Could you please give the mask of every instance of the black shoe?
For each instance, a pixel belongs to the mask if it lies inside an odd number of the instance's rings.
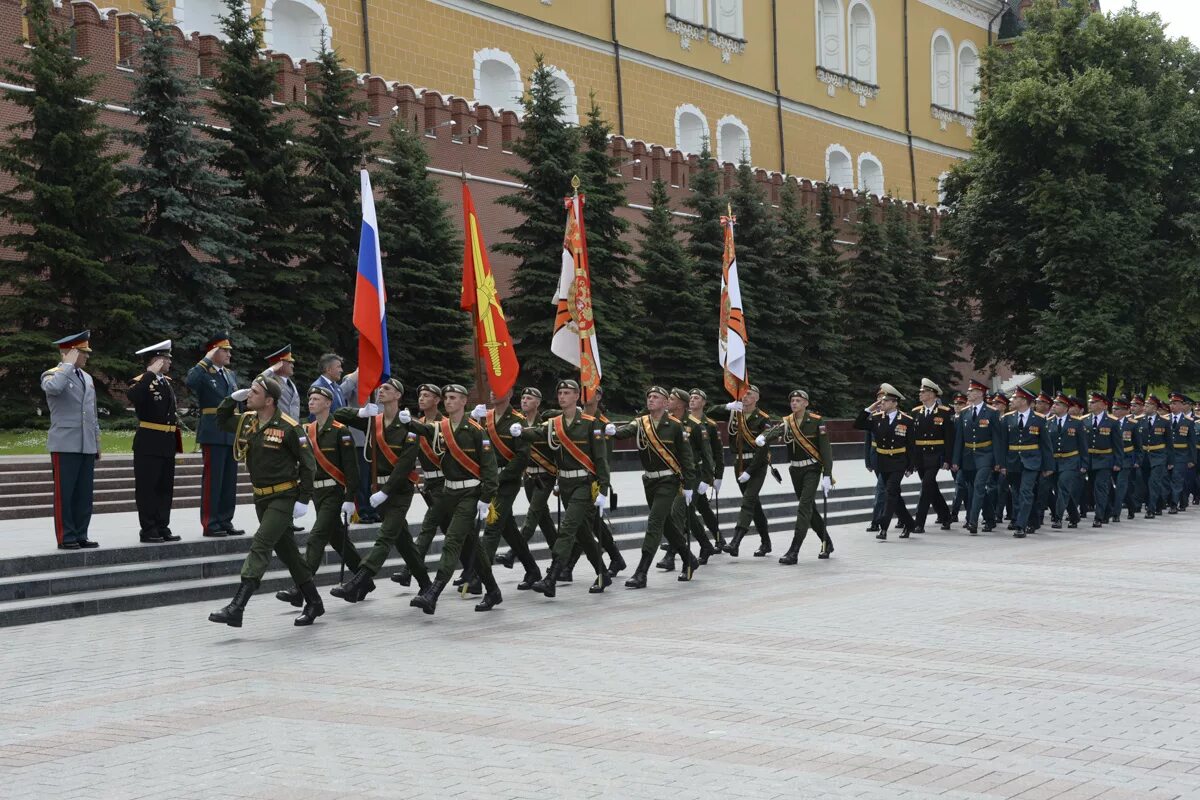
[[[304,601],[304,597],[299,587],[294,586],[286,590],[278,591],[275,595],[276,599],[288,603],[294,607],[298,608],[302,606]]]
[[[887,532],[884,530],[882,530],[874,537],[878,540],[883,541],[887,539]]]
[[[594,594],[602,593],[608,586],[612,585],[613,579],[605,569],[598,573],[596,581],[589,587],[588,592]]]
[[[508,569],[512,569],[515,562],[515,554],[511,549],[506,552],[496,557],[494,563],[502,566]]]
[[[171,542],[180,541],[181,537],[173,534],[169,528],[162,528],[158,534],[164,542]]]
[[[877,532],[881,529],[878,523],[873,521],[870,525],[866,530],[868,532]]]
[[[142,543],[162,543],[165,541],[157,531],[144,531],[144,530],[139,533],[139,541]]]
[[[607,571],[610,577],[614,578],[628,566],[618,550],[617,551],[611,556],[609,566]]]
[[[798,552],[789,548],[783,556],[778,559],[778,563],[785,565],[795,565],[798,561]]]
[[[477,612],[485,612],[490,610],[502,602],[502,596],[498,589],[494,591],[489,590],[483,596],[482,600],[473,608]]]
[[[746,533],[745,529],[736,528],[733,537],[726,550],[729,555],[736,558],[739,554],[740,544]]]
[[[539,570],[535,572],[526,572],[522,581],[515,587],[520,591],[526,591],[532,589],[537,581],[541,580],[542,576],[539,568]]]
[[[314,581],[310,580],[300,586],[298,590],[302,593],[305,602],[301,614],[294,619],[294,626],[308,626],[313,624],[317,618],[324,615],[325,608]]]
[[[941,530],[946,531],[950,530],[951,526],[951,520],[944,520],[940,525]]]
[[[901,529],[901,532],[898,537],[902,539],[910,538],[911,531],[906,527]]]
[[[1025,538],[1026,534],[1025,530],[1017,530],[1011,535],[1015,538]]]
[[[1179,509],[1176,507],[1171,507],[1167,510],[1168,515],[1174,515],[1178,513]]]
[[[1061,521],[1053,521],[1050,527],[1055,530],[1059,530],[1063,528],[1063,525]]]
[[[828,559],[830,555],[834,550],[831,539],[822,542],[822,549],[818,556],[818,559]]]
[[[768,534],[760,534],[760,546],[753,554],[752,556],[762,558],[772,552],[772,544]]]
[[[1135,511],[1132,509],[1128,509],[1127,512],[1127,519],[1131,520],[1135,518]]]
[[[1121,520],[1120,514],[1109,519],[1109,524],[1120,524]]]
[[[653,555],[643,553],[640,558],[639,563],[633,575],[625,581],[624,586],[628,589],[641,589],[646,587],[647,583],[647,574],[650,564],[653,559]]]
[[[976,525],[968,524],[967,523],[966,528],[969,535],[974,536],[978,535],[978,529]]]
[[[547,597],[552,598],[556,596],[556,583],[558,575],[561,569],[557,560],[558,559],[554,559],[542,579],[535,582],[531,588],[535,591]]]
[[[364,566],[360,566],[359,570],[345,583],[332,588],[330,592],[331,596],[340,598],[351,603],[357,603],[362,596],[362,590],[365,584],[372,579],[372,573]]]
[[[358,602],[362,601],[372,592],[377,588],[372,578],[367,578],[359,592]]]
[[[391,575],[391,580],[401,585],[406,587],[410,586],[412,576],[410,571],[406,566]]]
[[[233,598],[228,605],[216,612],[211,613],[208,618],[211,622],[221,623],[233,627],[242,627],[243,611],[259,582],[252,579],[243,578],[239,587]]]
[[[225,530],[227,535],[232,536],[238,536],[246,534],[245,530],[231,527],[227,527]]]
[[[480,578],[474,578],[460,586],[460,592],[463,597],[470,596],[478,596],[484,593],[482,584]]]
[[[665,557],[655,564],[656,568],[668,571],[673,571],[675,568],[675,559],[673,551],[669,551]]]
[[[94,549],[100,547],[99,543],[93,540],[87,539],[83,539],[78,541],[78,546],[82,549]]]
[[[1017,528],[1016,524],[1012,522],[1010,522],[1007,527],[1007,530],[1016,530]]]
[[[68,542],[64,542],[58,545],[56,549],[65,550],[79,550],[80,546],[78,542],[72,541]]]
[[[995,528],[995,523],[989,523],[985,522],[982,527],[982,532],[986,532],[985,533],[993,531]]]
[[[1074,529],[1078,527],[1078,521],[1068,521],[1067,526],[1070,529]]]
[[[722,551],[706,544],[701,549],[698,559],[700,565],[707,565],[709,560],[712,556],[719,555]]]
[[[911,533],[915,533],[922,534],[926,533],[925,529],[923,525],[920,525],[915,528],[911,530]]]
[[[1099,528],[1103,527],[1103,523],[1098,519],[1094,519],[1092,523],[1092,528]]]
[[[410,600],[410,606],[420,608],[426,615],[433,615],[435,612],[438,598],[446,585],[445,580],[434,579],[430,585],[419,594]]]
[[[573,565],[568,565],[567,567],[563,568],[557,578],[557,582],[564,583],[573,583]]]
[[[225,537],[229,535],[228,531],[222,528],[209,528],[202,533],[204,537],[216,538]]]

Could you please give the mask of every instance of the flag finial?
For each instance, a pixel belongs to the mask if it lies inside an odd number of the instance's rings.
[[[581,181],[578,175],[574,175],[571,180],[571,185],[574,191],[578,192],[581,184]]]
[[[463,184],[467,183],[467,174],[465,170],[465,165],[460,162],[460,177]]]

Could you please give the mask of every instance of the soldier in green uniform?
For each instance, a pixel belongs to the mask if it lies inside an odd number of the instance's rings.
[[[725,467],[724,445],[716,422],[705,413],[707,394],[701,388],[694,388],[689,391],[688,409],[689,417],[702,424],[706,432],[705,438],[711,450],[711,485],[715,496],[719,494]],[[701,493],[694,498],[693,505],[710,533],[716,549],[723,552],[727,544],[722,535],[718,519],[706,493]]]
[[[697,474],[696,490],[690,504],[681,504],[687,531],[694,535],[700,546],[698,561],[701,566],[706,565],[712,556],[724,552],[711,545],[699,516],[695,513],[697,504],[701,499],[705,500],[713,479],[713,468],[712,451],[708,428],[702,420],[688,413],[690,397],[688,392],[680,388],[671,388],[667,403],[667,411],[672,417],[681,421],[691,447]],[[676,549],[670,542],[666,545],[667,556],[655,566],[669,571],[674,569],[674,557]],[[674,524],[674,514],[667,524]],[[683,536],[686,545],[688,537]]]
[[[449,518],[439,518],[434,511],[441,493],[444,477],[441,468],[441,457],[434,452],[431,443],[419,436],[419,451],[417,457],[422,476],[421,494],[427,506],[416,541],[416,551],[422,559],[426,557],[439,527],[444,532],[449,523]],[[428,425],[436,424],[441,418],[439,408],[442,398],[442,388],[433,384],[426,383],[418,386],[418,409],[421,415],[418,422]],[[392,580],[406,586],[410,584],[411,574],[405,567],[392,576]]]
[[[683,557],[684,566],[678,580],[688,581],[699,564],[683,538],[683,506],[691,503],[697,482],[693,450],[688,431],[680,420],[667,413],[668,391],[660,386],[652,386],[647,390],[646,401],[647,413],[617,427],[613,437],[617,439],[635,439],[639,456],[644,470],[643,481],[649,512],[640,561],[633,575],[626,581],[625,587],[635,589],[645,588],[648,568],[665,533],[673,549]],[[683,505],[676,506],[675,500],[682,495]]]
[[[382,519],[375,543],[350,580],[332,589],[331,595],[356,603],[366,592],[394,547],[400,554],[423,590],[430,583],[423,559],[414,548],[406,517],[414,495],[413,471],[417,457],[419,436],[411,427],[410,413],[399,406],[404,391],[401,381],[393,378],[384,382],[377,391],[377,403],[369,403],[359,408],[341,407],[334,412],[335,421],[366,432],[367,459],[372,473],[362,478],[371,482],[370,504],[381,513]]]
[[[771,425],[770,415],[757,406],[760,395],[757,387],[752,385],[747,390],[742,400],[728,403],[722,408],[728,413],[730,446],[734,456],[734,470],[743,496],[733,538],[726,550],[731,556],[738,557],[740,544],[753,522],[760,536],[760,548],[754,552],[754,557],[764,557],[771,552],[771,543],[765,514],[762,508],[759,496],[770,466],[769,451],[765,458],[754,459],[759,447],[755,444],[755,439]]]
[[[306,435],[296,420],[279,411],[276,404],[282,394],[279,384],[271,378],[255,378],[250,389],[237,390],[221,401],[214,416],[218,429],[234,434],[234,456],[244,457],[252,483],[259,526],[241,570],[241,584],[232,601],[222,609],[209,615],[210,621],[241,628],[244,608],[268,568],[273,551],[287,567],[304,600],[304,608],[294,622],[296,626],[310,625],[324,613],[324,607],[309,570],[297,547],[292,530],[292,520],[306,514],[313,489],[315,463]],[[242,414],[236,414],[237,403],[244,401],[248,410]]]
[[[597,574],[597,580],[588,590],[592,593],[600,593],[613,582],[603,563],[598,545],[590,530],[595,516],[593,507],[603,510],[608,507],[609,477],[606,436],[615,433],[615,426],[610,423],[605,427],[593,417],[583,413],[578,407],[580,388],[578,381],[567,379],[558,382],[557,392],[562,414],[527,429],[515,422],[511,430],[514,437],[520,436],[530,442],[545,441],[555,458],[559,493],[565,511],[554,549],[552,562],[543,579],[532,587],[547,597],[555,597],[558,576],[569,560],[577,539]]]
[[[355,511],[355,496],[359,483],[357,452],[348,426],[333,419],[330,412],[333,401],[333,391],[320,385],[313,385],[308,392],[308,410],[315,420],[302,425],[314,456],[316,471],[313,484],[316,519],[307,540],[305,561],[310,571],[316,573],[323,559],[326,544],[331,544],[352,575],[361,567],[361,558],[347,535],[346,521]],[[299,607],[303,599],[297,586],[276,594],[277,599]],[[360,593],[359,601],[375,588],[373,581],[368,580]]]
[[[553,455],[543,440],[531,443],[523,484],[529,506],[520,530],[523,540],[528,543],[539,526],[548,545],[552,550],[557,537],[557,529],[549,508],[549,499],[553,494],[557,470]],[[520,397],[522,425],[531,426],[539,423],[542,392],[534,386],[523,389]],[[496,559],[496,563],[511,569],[516,555],[511,549]]]
[[[596,537],[605,554],[609,557],[608,575],[614,578],[627,567],[613,536],[610,526],[602,513],[597,509],[595,523]],[[602,408],[603,388],[598,386],[584,406],[584,413],[594,417],[607,428],[611,421],[605,414]],[[614,448],[614,436],[606,436],[607,459],[611,464]],[[569,569],[571,572],[581,553],[580,545],[577,543]],[[614,503],[617,498],[613,495]],[[560,576],[560,581],[565,579]]]
[[[834,549],[824,519],[817,510],[815,499],[818,487],[827,498],[832,485],[832,448],[821,415],[809,411],[809,395],[804,389],[795,389],[788,395],[792,412],[784,417],[781,424],[759,435],[756,444],[764,461],[770,443],[782,439],[787,448],[790,463],[789,470],[798,504],[793,540],[779,563],[792,566],[797,563],[799,550],[811,525],[822,544],[818,558],[827,559]]]
[[[442,489],[431,509],[437,519],[449,518],[438,570],[432,583],[409,603],[427,614],[435,613],[438,597],[451,577],[461,555],[464,564],[471,564],[479,545],[479,525],[486,517],[498,487],[496,460],[493,446],[482,426],[468,417],[465,411],[467,391],[461,384],[450,384],[441,389],[446,415],[433,424],[413,422],[412,429],[430,443],[435,454],[439,456],[444,478]],[[476,611],[487,611],[502,602],[502,596],[494,578],[488,558],[478,558],[473,562],[486,589],[482,601],[474,607]]]

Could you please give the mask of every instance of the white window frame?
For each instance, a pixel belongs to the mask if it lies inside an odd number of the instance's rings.
[[[473,52],[473,75],[474,105],[485,104],[493,107],[493,111],[510,110],[514,112],[520,117],[523,113],[520,103],[514,98],[509,101],[512,105],[496,107],[489,103],[483,103],[480,96],[481,92],[481,67],[487,61],[495,61],[503,63],[512,69],[517,78],[517,84],[522,92],[524,91],[523,73],[514,58],[508,52],[494,48],[482,48]]]
[[[857,183],[858,191],[862,191],[882,197],[886,196],[885,181],[885,174],[882,163],[875,155],[869,152],[865,152],[860,154],[857,160]],[[863,166],[869,163],[878,168],[880,180],[880,185],[877,192],[866,185],[866,181]]]
[[[574,82],[562,68],[548,64],[547,69],[557,78],[563,81],[567,86],[567,92],[563,99],[563,114],[559,117],[565,123],[579,125],[578,98]]]
[[[264,27],[263,34],[264,49],[282,52],[277,49],[275,41],[275,24],[273,12],[277,0],[266,0],[263,10]],[[329,23],[328,15],[323,5],[315,0],[289,0],[307,8],[315,13],[319,19],[329,48],[333,50],[333,30]],[[296,65],[302,59],[314,60],[316,51],[312,54],[288,54]]]
[[[956,52],[956,78],[958,89],[956,97],[958,110],[973,117],[979,100],[978,84],[981,61],[978,47],[970,40],[964,40],[959,46]],[[970,51],[974,57],[976,66],[973,84],[967,85],[962,79],[961,71],[963,63],[962,56],[965,51]]]
[[[847,31],[846,46],[847,57],[846,62],[848,68],[846,74],[874,85],[878,84],[877,21],[872,7],[868,0],[851,0],[847,9],[846,18]],[[865,8],[870,21],[869,30],[870,69],[869,76],[865,79],[854,75],[856,60],[856,45],[853,22],[854,11],[859,7]]]
[[[701,0],[690,0],[696,7],[699,13],[699,19],[694,19],[689,16],[678,13],[675,4],[676,0],[666,0],[665,5],[667,14],[676,18],[702,27],[706,25],[705,14],[708,3]]]
[[[227,40],[224,34],[220,29],[219,23],[213,22],[218,26],[213,31],[200,30],[189,18],[187,14],[187,0],[175,0],[174,8],[171,14],[175,21],[175,25],[186,35],[194,31],[198,32],[203,35],[214,35],[223,41]],[[250,4],[247,0],[243,5],[243,9],[248,18],[253,15]],[[223,12],[224,4],[221,0],[217,0],[216,4]],[[61,3],[55,2],[55,7],[61,7]]]
[[[956,108],[956,78],[957,60],[953,37],[944,29],[938,28],[931,37],[930,52],[931,104],[951,109]],[[950,61],[949,70],[949,104],[938,103],[937,41],[941,38],[945,39],[949,46]]]
[[[709,19],[709,27],[721,35],[740,40],[745,40],[744,13],[744,0],[734,0],[737,4],[735,30],[731,31],[724,31],[719,29],[716,24],[720,16],[718,12],[718,4],[721,0],[709,0],[707,11]]]
[[[836,143],[828,146],[825,152],[825,182],[843,189],[848,188],[852,188],[856,185],[854,173],[855,170],[853,157],[848,149],[841,145]],[[850,172],[850,179],[848,183],[844,184],[834,181],[831,172],[831,156],[835,153],[844,156]]]
[[[845,10],[841,0],[828,0],[836,5],[838,18],[835,28],[838,37],[839,47],[837,57],[838,63],[835,68],[826,65],[824,57],[825,50],[822,23],[822,4],[825,0],[814,0],[815,25],[816,29],[816,60],[819,67],[842,74],[846,74],[846,19]]]
[[[717,158],[719,162],[739,163],[742,156],[741,152],[731,155],[724,152],[726,145],[723,134],[723,128],[728,125],[738,128],[744,137],[746,161],[750,161],[751,155],[751,140],[748,126],[737,117],[733,115],[726,115],[719,119],[716,125],[717,145]]]
[[[704,139],[712,143],[712,131],[706,116],[698,107],[686,103],[678,106],[675,110],[674,124],[676,148],[682,152],[691,154],[692,151],[683,146],[681,131],[681,118],[686,113],[694,114],[700,118],[704,127]],[[699,150],[695,150],[695,154],[699,155]]]

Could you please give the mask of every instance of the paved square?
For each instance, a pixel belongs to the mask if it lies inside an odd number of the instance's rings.
[[[205,621],[215,604],[190,604],[1,630],[0,795],[6,798],[254,798],[739,798],[1016,798],[1040,800],[1200,797],[1200,512],[1014,540],[1004,532],[970,538],[958,529],[879,544],[859,526],[834,528],[837,551],[829,562],[815,560],[817,542],[806,541],[800,565],[787,569],[768,559],[719,557],[689,586],[659,572],[647,590],[587,595],[585,580],[561,589],[554,601],[515,591],[517,574],[500,569],[506,602],[491,614],[473,614],[470,603],[447,592],[432,619],[407,606],[408,592],[390,582],[356,607],[330,598],[327,613],[311,630],[291,627],[292,610],[265,593],[254,596],[240,632]]]

